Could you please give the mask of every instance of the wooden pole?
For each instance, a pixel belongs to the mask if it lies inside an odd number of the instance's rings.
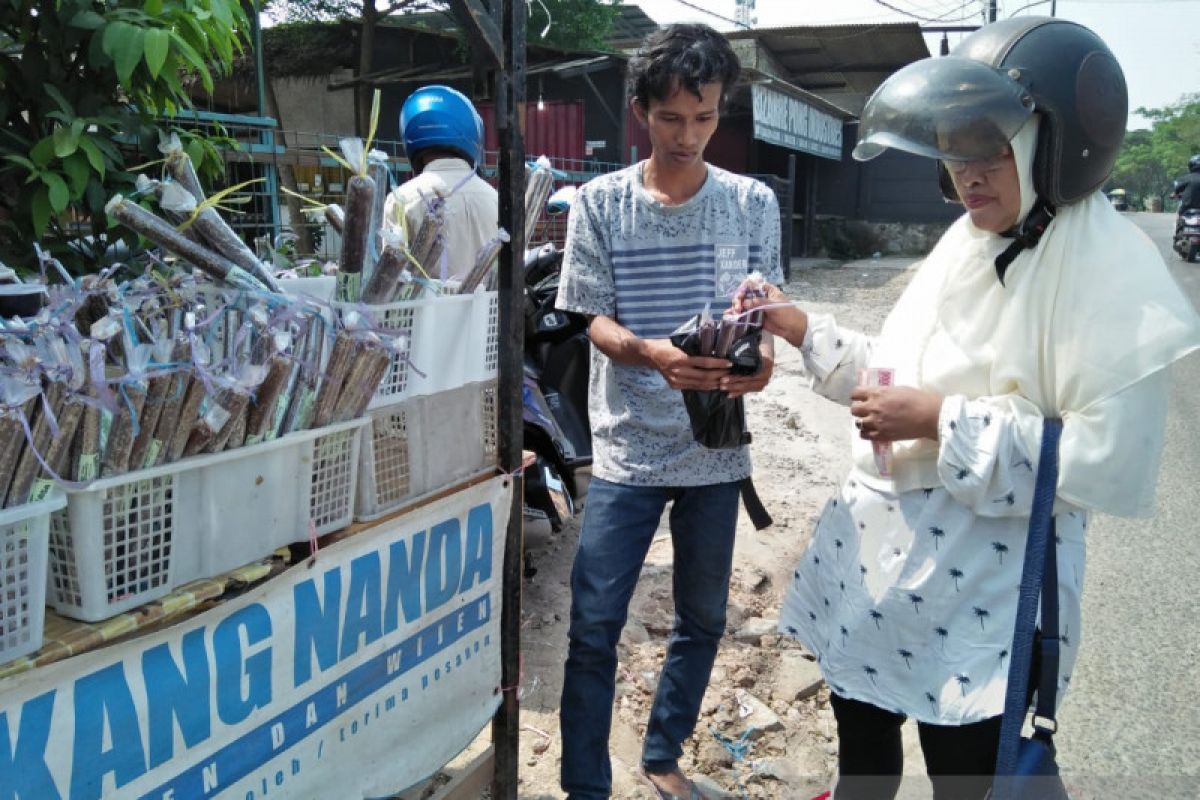
[[[500,13],[503,65],[496,73],[496,117],[501,150],[499,161],[499,223],[512,237],[501,249],[498,278],[499,312],[498,443],[501,470],[515,477],[504,554],[501,620],[501,683],[504,693],[492,727],[495,756],[492,797],[498,800],[516,800],[518,787],[520,618],[523,544],[523,480],[517,473],[522,462],[523,435],[522,406],[524,312],[523,257],[525,246],[525,157],[518,112],[525,99],[526,67],[525,27],[526,5],[518,0],[496,0],[492,14]]]

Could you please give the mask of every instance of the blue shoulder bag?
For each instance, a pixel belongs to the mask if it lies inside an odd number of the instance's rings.
[[[1053,514],[1058,472],[1058,445],[1062,428],[1061,419],[1045,419],[1018,604],[1004,710],[992,796],[993,800],[1064,800],[1068,797],[1059,774],[1052,736],[1056,731],[1055,708],[1056,686],[1059,663],[1059,635],[1055,525]],[[1032,735],[1024,738],[1021,731],[1029,706],[1030,671],[1035,646],[1039,647],[1040,661]],[[1040,595],[1041,607],[1041,636],[1035,636]]]

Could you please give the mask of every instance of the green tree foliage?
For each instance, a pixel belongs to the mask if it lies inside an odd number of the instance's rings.
[[[211,94],[214,76],[227,73],[250,31],[249,19],[238,0],[10,0],[0,7],[0,221],[0,259],[15,265],[29,265],[35,241],[76,267],[94,266],[96,253],[79,255],[66,241],[91,235],[96,244],[109,226],[102,207],[111,194],[132,191],[134,164],[159,158],[156,147],[162,130],[177,130],[198,167],[208,172],[221,169],[221,159],[212,142],[160,122],[191,106],[188,90],[197,84]]]
[[[1170,193],[1173,179],[1186,172],[1188,157],[1200,152],[1200,94],[1186,95],[1178,102],[1161,109],[1138,108],[1137,113],[1150,120],[1153,126],[1148,130],[1137,130],[1128,132],[1107,187],[1122,188],[1143,204],[1152,197],[1164,202]]]
[[[531,4],[530,15],[527,21],[527,43],[531,45],[543,44],[569,50],[608,50],[607,38],[620,11],[619,6],[602,3],[597,0],[540,0]]]

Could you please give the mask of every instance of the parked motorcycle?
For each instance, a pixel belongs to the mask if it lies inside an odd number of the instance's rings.
[[[554,308],[563,253],[552,242],[526,252],[524,268],[525,304],[524,446],[538,457],[535,468],[526,472],[525,489],[526,517],[546,520],[556,532],[572,517],[583,495],[592,452],[587,406],[590,352],[586,317]],[[547,213],[566,213],[569,203],[560,191],[553,196],[547,206]]]
[[[1200,209],[1190,209],[1180,213],[1176,225],[1173,247],[1183,260],[1190,263],[1200,260]]]

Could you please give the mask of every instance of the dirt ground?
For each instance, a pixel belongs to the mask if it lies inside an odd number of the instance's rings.
[[[748,402],[756,486],[775,523],[759,533],[740,515],[727,629],[693,737],[686,743],[682,769],[713,795],[743,798],[811,798],[829,787],[835,764],[836,745],[828,695],[815,664],[799,644],[775,635],[779,605],[793,566],[807,543],[817,514],[848,469],[849,416],[847,410],[811,393],[797,351],[780,341],[774,378],[765,391]],[[522,631],[524,690],[521,715],[520,797],[535,800],[563,797],[558,785],[560,745],[558,713],[570,601],[568,581],[580,518],[557,535],[536,527],[527,531],[526,550],[535,573],[525,582]],[[632,603],[630,619],[620,643],[616,707],[610,744],[614,775],[613,798],[654,798],[637,774],[641,738],[672,620],[670,539],[665,524],[655,537]],[[912,272],[858,263],[837,268],[796,271],[785,291],[809,311],[835,314],[842,325],[875,333]]]

